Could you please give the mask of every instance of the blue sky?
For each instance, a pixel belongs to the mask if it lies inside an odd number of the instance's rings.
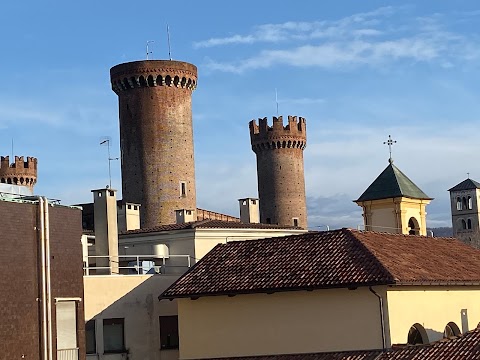
[[[36,193],[59,199],[65,204],[91,201],[90,190],[108,185],[107,149],[99,145],[100,139],[110,135],[112,156],[119,156],[117,99],[109,85],[109,69],[116,64],[145,58],[145,42],[152,39],[153,59],[165,59],[168,55],[165,27],[170,26],[173,59],[195,63],[199,71],[198,87],[193,96],[193,108],[198,206],[237,215],[237,198],[257,195],[255,157],[249,145],[248,120],[276,115],[275,92],[277,88],[280,115],[297,115],[307,118],[308,143],[305,152],[306,181],[310,226],[322,225],[355,227],[362,223],[360,208],[352,203],[387,165],[388,149],[383,143],[390,133],[398,142],[393,150],[394,163],[434,200],[428,210],[428,226],[450,226],[450,210],[447,189],[465,179],[468,171],[473,179],[480,180],[477,162],[478,146],[480,73],[480,5],[474,1],[439,2],[337,1],[143,1],[138,3],[123,1],[31,1],[3,3],[0,18],[0,42],[2,46],[0,61],[0,154],[10,155],[13,137],[15,154],[39,157],[39,176]],[[112,161],[113,187],[120,188],[120,165]]]

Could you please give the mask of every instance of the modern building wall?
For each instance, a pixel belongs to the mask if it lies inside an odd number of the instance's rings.
[[[178,349],[162,349],[160,338],[160,316],[166,316],[177,315],[177,308],[176,301],[158,301],[158,295],[176,280],[179,276],[159,275],[143,275],[103,276],[84,276],[85,298],[85,321],[95,320],[96,353],[86,355],[88,360],[123,360],[127,358],[131,360],[163,360],[178,359]],[[117,353],[105,353],[103,337],[103,319],[124,319],[124,335],[125,351]]]
[[[347,350],[374,349],[382,349],[382,340],[379,309],[377,297],[366,288],[360,288],[355,290],[339,289],[312,291],[300,291],[269,294],[254,294],[231,296],[200,297],[198,300],[178,299],[180,342],[180,359],[192,359],[243,356],[304,353]]]
[[[42,316],[41,271],[40,256],[41,250],[39,214],[39,206],[37,202],[28,201],[18,202],[0,201],[0,242],[2,246],[0,253],[0,270],[2,274],[0,279],[0,353],[3,359],[40,359],[43,353],[41,323]],[[85,353],[82,266],[81,229],[81,214],[79,209],[49,205],[50,240],[51,258],[51,294],[53,353],[55,360],[57,339],[56,324],[56,310],[58,301],[69,299],[75,302],[77,339],[76,340],[80,359],[84,359]]]
[[[113,67],[110,71],[112,88],[119,97],[120,136],[123,201],[142,205],[140,209],[142,228],[151,228],[161,224],[175,223],[175,209],[196,209],[195,173],[191,97],[192,91],[196,88],[197,76],[197,69],[194,65],[184,62],[168,60],[148,60],[121,64]]]
[[[480,286],[425,286],[421,287],[406,286],[389,288],[387,292],[389,333],[390,333],[390,344],[406,344],[408,333],[411,326],[418,323],[425,329],[430,342],[442,339],[446,325],[451,322],[456,324],[462,333],[476,328],[480,321]]]
[[[241,229],[229,228],[196,228],[191,229],[134,234],[121,235],[119,241],[120,255],[128,254],[135,255],[149,255],[154,253],[154,246],[157,244],[164,244],[168,247],[170,255],[187,255],[191,257],[192,265],[204,256],[218,244],[232,241],[258,239],[299,234],[306,232],[306,230],[296,229],[252,229],[245,228]],[[171,258],[166,261],[170,264],[176,263],[185,267],[187,261],[183,258]]]

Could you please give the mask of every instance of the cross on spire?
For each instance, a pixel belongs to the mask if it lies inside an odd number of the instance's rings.
[[[394,140],[390,137],[392,136],[390,135],[388,136],[388,140],[382,143],[388,145],[389,149],[389,160],[388,160],[390,164],[393,163],[392,154],[392,148],[393,144],[397,143],[398,142]]]

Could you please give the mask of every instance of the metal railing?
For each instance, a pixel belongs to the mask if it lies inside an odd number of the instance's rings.
[[[167,257],[160,257],[157,255],[129,255],[107,256],[101,256],[94,255],[90,256],[86,256],[84,263],[84,275],[107,274],[122,274],[126,275],[131,274],[159,274],[164,273],[166,268],[190,268],[192,265],[192,257],[189,255],[170,255]],[[95,259],[95,264],[93,267],[90,263],[89,259]],[[186,260],[183,263],[182,259]]]
[[[79,349],[77,348],[74,348],[70,349],[58,349],[57,352],[57,360],[78,360],[79,358]]]

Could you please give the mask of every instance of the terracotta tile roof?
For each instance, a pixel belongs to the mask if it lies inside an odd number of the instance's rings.
[[[469,178],[454,186],[447,191],[453,192],[451,191],[458,191],[475,189],[480,188],[480,183],[477,182]]]
[[[232,294],[318,289],[322,288],[351,287],[392,284],[411,284],[434,283],[439,285],[448,284],[480,283],[480,251],[451,238],[438,238],[358,231],[347,229],[342,229],[326,232],[311,232],[298,235],[257,240],[237,241],[218,245],[161,295],[160,298],[192,297]]]
[[[383,199],[401,197],[406,197],[416,199],[422,199],[433,200],[427,195],[416,185],[402,172],[392,163],[390,163],[384,170],[355,202],[358,202]]]
[[[291,229],[302,230],[302,228],[290,226],[283,226],[271,224],[249,223],[251,224],[231,221],[215,220],[206,219],[206,220],[197,221],[178,224],[169,224],[157,226],[152,228],[132,230],[122,233],[122,235],[145,233],[152,233],[166,231],[189,229],[202,228],[214,228],[237,229]]]
[[[382,350],[368,350],[366,351],[357,351],[335,352],[316,353],[294,354],[270,355],[259,356],[239,357],[234,357],[220,358],[225,360],[296,360],[377,360],[379,355],[382,353]],[[210,360],[221,360],[219,359],[207,359]]]
[[[480,359],[480,329],[477,327],[476,329],[452,339],[445,339],[428,345],[410,346],[401,349],[397,349],[384,353],[378,360],[447,360],[469,360]]]

